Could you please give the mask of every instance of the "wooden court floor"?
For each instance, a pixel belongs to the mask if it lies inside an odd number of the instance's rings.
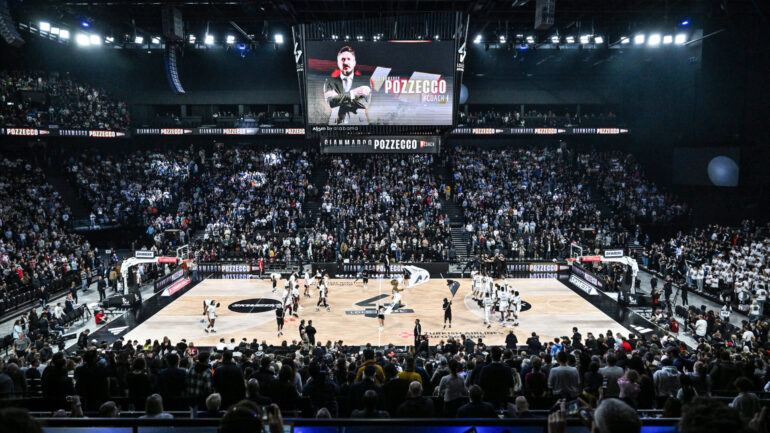
[[[270,280],[242,279],[206,279],[126,334],[126,339],[144,341],[148,338],[154,340],[167,336],[175,343],[183,338],[200,346],[214,346],[223,337],[228,343],[232,337],[238,342],[245,337],[250,341],[254,338],[276,345],[284,341],[299,340],[299,319],[312,320],[317,331],[316,341],[343,340],[345,345],[362,345],[368,343],[376,345],[412,345],[414,320],[419,318],[433,345],[451,336],[459,338],[460,334],[475,338],[481,337],[486,344],[503,344],[508,331],[513,329],[522,345],[534,330],[540,335],[543,342],[565,335],[572,335],[572,327],[576,325],[584,336],[587,332],[604,333],[609,330],[626,334],[630,331],[555,279],[509,279],[531,308],[521,313],[518,327],[504,326],[495,320],[490,329],[484,324],[483,311],[470,298],[471,284],[470,279],[460,279],[461,286],[453,299],[453,319],[451,329],[443,329],[442,300],[452,296],[444,279],[434,279],[402,292],[406,312],[386,315],[384,332],[379,333],[377,319],[371,314],[364,314],[367,309],[374,309],[377,302],[390,304],[390,283],[386,280],[370,280],[367,289],[349,279],[334,279],[330,281],[328,301],[332,311],[315,311],[317,288],[311,287],[312,298],[301,296],[299,318],[285,321],[283,337],[277,337],[274,309],[261,312],[234,312],[227,307],[248,300],[277,300],[285,281],[278,282],[279,293],[273,294]],[[214,299],[222,305],[217,310],[216,334],[205,333],[202,321],[203,299]]]

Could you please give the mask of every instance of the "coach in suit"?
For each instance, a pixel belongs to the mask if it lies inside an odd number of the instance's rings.
[[[350,46],[344,46],[339,51],[337,57],[338,70],[334,71],[331,77],[327,78],[324,84],[324,97],[331,110],[329,125],[347,124],[352,125],[368,125],[368,119],[366,111],[371,101],[371,89],[367,80],[361,77],[359,72],[355,71],[356,61],[355,52]]]

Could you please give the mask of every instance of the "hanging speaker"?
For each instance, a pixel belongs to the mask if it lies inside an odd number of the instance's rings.
[[[7,0],[0,0],[0,34],[7,43],[15,47],[21,47],[25,42],[16,29],[15,25],[8,6]]]

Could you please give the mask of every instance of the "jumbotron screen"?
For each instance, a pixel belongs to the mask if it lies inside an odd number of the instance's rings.
[[[409,126],[436,125],[452,125],[453,115],[454,63],[454,41],[391,41],[385,42],[307,41],[305,46],[307,51],[306,88],[309,125],[402,125]]]

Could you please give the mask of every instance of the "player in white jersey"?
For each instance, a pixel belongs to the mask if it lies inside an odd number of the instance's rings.
[[[485,315],[485,319],[484,323],[488,325],[487,328],[491,328],[490,316],[491,314],[494,303],[489,294],[485,294],[482,302],[483,302],[484,311]]]
[[[313,284],[313,280],[310,275],[309,271],[305,271],[304,276],[304,296],[306,297],[310,297],[309,289],[310,289],[311,284]]]
[[[220,306],[220,304],[213,301],[209,302],[206,308],[206,315],[208,323],[207,327],[203,330],[206,332],[216,333],[214,326],[216,317],[216,308]]]
[[[500,323],[505,321],[505,317],[508,313],[509,307],[509,302],[507,294],[505,290],[501,289],[498,293],[498,297],[500,317]],[[505,324],[503,322],[503,326],[505,326]]]
[[[489,276],[485,276],[484,281],[484,295],[492,295],[493,285],[493,279]]]
[[[272,292],[275,293],[277,292],[277,283],[281,278],[281,274],[279,273],[270,273],[270,278],[272,282]]]
[[[521,310],[521,299],[520,295],[518,291],[514,291],[513,299],[512,300],[513,308],[514,322],[513,326],[518,326],[518,320],[519,314]]]
[[[318,284],[319,298],[316,308],[316,311],[319,311],[321,305],[323,304],[327,311],[330,311],[330,308],[327,303],[328,290],[326,284],[322,281]]]
[[[291,288],[290,290],[289,282],[287,282],[284,287],[282,291],[281,297],[281,301],[287,313],[291,314]]]
[[[723,322],[728,322],[729,324],[729,320],[731,315],[731,309],[730,303],[725,303],[721,310],[720,311],[719,315]]]
[[[295,317],[298,316],[298,310],[303,308],[302,307],[299,303],[300,297],[300,295],[299,284],[295,284],[291,292],[292,300],[293,313]]]

